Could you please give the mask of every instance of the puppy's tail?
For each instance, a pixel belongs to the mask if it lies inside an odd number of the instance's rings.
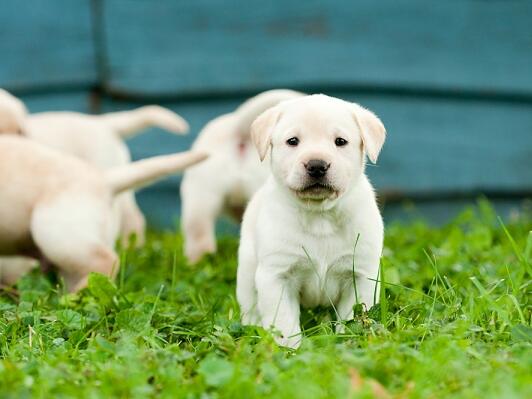
[[[263,92],[249,99],[240,105],[235,112],[238,120],[236,128],[236,133],[240,136],[242,140],[247,140],[249,137],[251,125],[256,118],[265,111],[283,101],[305,96],[305,94],[297,91],[286,89],[275,89]]]
[[[158,127],[166,130],[172,133],[181,135],[186,133],[189,128],[188,123],[182,117],[170,110],[156,105],[150,105],[131,110],[104,114],[99,116],[100,120],[106,124],[122,138],[126,138],[131,137],[150,127]]]
[[[209,156],[206,153],[197,151],[189,151],[176,154],[158,156],[138,161],[111,169],[105,172],[105,177],[114,194],[118,194],[126,190],[137,189],[153,183],[167,176],[181,171],[195,164],[204,160]]]

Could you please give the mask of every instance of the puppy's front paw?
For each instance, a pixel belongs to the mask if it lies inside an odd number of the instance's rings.
[[[260,326],[261,325],[259,313],[255,311],[250,311],[244,313],[241,318],[241,321],[243,325],[256,325]]]
[[[276,337],[275,340],[279,346],[281,346],[293,349],[298,349],[301,343],[301,335],[297,335],[289,337]]]
[[[192,247],[187,247],[185,251],[185,255],[188,261],[192,266],[200,262],[203,258],[216,252],[216,247],[212,245],[208,244],[203,245],[201,244],[196,244]]]
[[[340,322],[336,324],[335,329],[336,334],[344,334],[346,329],[345,326],[345,324]]]

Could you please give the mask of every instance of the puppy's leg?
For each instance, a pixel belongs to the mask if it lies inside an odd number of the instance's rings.
[[[97,272],[112,277],[116,274],[119,266],[116,255],[112,249],[113,236],[107,233],[108,223],[111,218],[111,213],[105,199],[92,198],[85,192],[74,192],[72,193],[65,193],[54,199],[48,199],[46,203],[37,204],[32,214],[31,231],[34,242],[47,259],[56,265],[64,279],[68,290],[74,292],[84,287],[87,281],[87,277],[90,272]]]
[[[282,346],[289,347],[295,349],[299,347],[301,341],[300,316],[299,289],[292,284],[289,280],[272,272],[273,268],[259,263],[256,275],[257,299],[258,308],[262,319],[262,324],[264,328],[268,328],[273,327],[281,333],[281,337],[276,338],[277,343]]]
[[[103,245],[101,246],[94,246],[89,252],[89,258],[86,260],[80,259],[74,264],[70,264],[68,268],[62,268],[60,271],[60,275],[64,279],[68,292],[76,292],[87,286],[89,273],[92,272],[100,273],[114,279],[118,271],[119,264],[117,255],[110,249]]]
[[[366,310],[369,310],[379,300],[380,286],[377,274],[368,277],[367,275],[357,274],[356,277],[356,292],[359,298],[355,298],[355,289],[352,281],[347,281],[344,285],[337,305],[338,321],[336,328],[336,333],[344,333],[345,327],[342,322],[354,319],[353,308],[356,303],[363,304]],[[374,270],[378,270],[377,266]]]
[[[128,245],[132,234],[136,235],[136,246],[139,247],[145,243],[145,231],[146,223],[145,218],[137,204],[134,195],[133,191],[129,191],[122,194],[115,199],[118,203],[120,215],[120,229],[122,241],[124,245]]]
[[[355,264],[356,290],[358,297],[358,302],[364,305],[367,310],[368,310],[379,301],[380,288],[380,284],[378,280],[380,280],[380,262],[382,251],[382,235],[378,234],[374,236],[361,234],[359,242],[355,250]],[[381,217],[377,213],[377,218]]]
[[[370,275],[357,275],[357,291],[359,298],[359,303],[363,303],[368,310],[378,302],[380,297],[380,283],[376,280],[380,279],[378,272],[378,261],[377,266],[374,268],[375,272]]]
[[[355,298],[355,288],[352,281],[348,280],[344,282],[337,305],[338,319],[339,322],[336,327],[336,333],[343,333],[345,329],[342,322],[354,319],[353,308],[356,303],[363,304],[368,311],[379,299],[380,284],[377,281],[377,275],[368,276],[363,274],[357,274],[355,278],[356,284],[356,292],[359,298]],[[375,267],[373,268],[364,268],[367,270],[379,270]]]
[[[336,326],[336,333],[342,333],[346,330],[343,322],[353,319],[354,315],[353,308],[356,302],[355,294],[355,290],[353,285],[353,281],[349,280],[345,281],[340,293],[340,297],[336,306],[338,324]]]
[[[254,253],[254,249],[251,244],[247,241],[245,237],[242,237],[239,249],[239,257],[237,275],[237,290],[236,288],[237,299],[240,307],[242,322],[245,325],[260,325],[260,317],[257,306],[257,293],[255,284],[256,262]]]
[[[184,236],[185,255],[191,263],[196,263],[206,254],[216,252],[215,221],[221,210],[224,198],[223,193],[216,192],[210,187],[203,187],[200,181],[189,175],[183,181],[181,187],[182,213],[182,228]]]

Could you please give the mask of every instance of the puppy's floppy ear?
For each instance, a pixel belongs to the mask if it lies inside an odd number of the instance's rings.
[[[3,125],[0,129],[3,132],[13,133],[23,135],[25,130],[25,124],[28,111],[24,103],[16,97],[5,90],[0,88],[0,118],[4,121]]]
[[[372,112],[355,103],[351,104],[354,118],[361,132],[361,136],[365,152],[372,163],[376,163],[377,159],[385,140],[386,132],[384,125],[376,115]]]
[[[271,139],[273,131],[280,117],[280,111],[278,107],[272,107],[261,114],[251,125],[251,139],[257,150],[261,161],[263,161],[266,156],[271,143]]]

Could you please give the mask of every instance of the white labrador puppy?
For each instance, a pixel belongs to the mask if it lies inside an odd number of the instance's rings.
[[[209,122],[200,133],[192,148],[210,153],[208,160],[186,171],[181,186],[182,212],[182,225],[185,241],[185,254],[190,262],[195,263],[205,254],[216,252],[215,223],[218,216],[223,212],[240,221],[244,209],[249,199],[264,182],[269,172],[268,165],[261,164],[255,151],[252,147],[249,134],[251,123],[263,112],[281,101],[302,96],[304,94],[291,90],[279,89],[267,91],[249,99],[233,112],[218,117]]]
[[[128,164],[132,159],[124,140],[151,126],[159,127],[175,134],[184,134],[188,129],[188,124],[184,119],[172,111],[155,105],[142,107],[134,110],[96,115],[88,115],[75,112],[48,112],[28,114],[23,103],[5,90],[0,89],[0,133],[9,132],[16,132],[55,149],[78,157],[97,167],[105,169]],[[138,244],[144,243],[145,219],[136,202],[133,191],[127,191],[116,197],[114,216],[119,224],[122,235],[127,242],[132,233],[136,235]]]
[[[195,151],[172,155],[156,157],[103,171],[74,157],[39,144],[27,138],[7,134],[0,137],[0,255],[20,255],[43,258],[57,267],[69,290],[76,291],[85,286],[89,272],[97,272],[112,276],[118,270],[117,257],[113,249],[118,233],[118,227],[111,218],[113,197],[124,191],[149,184],[160,178],[183,169],[206,158],[206,154]]]
[[[333,306],[339,321],[352,319],[356,300],[371,308],[379,294],[377,279],[383,243],[383,224],[372,187],[364,173],[365,154],[375,163],[385,139],[385,127],[374,114],[358,105],[323,95],[312,95],[283,102],[262,114],[252,125],[252,138],[262,160],[269,156],[272,174],[251,200],[246,210],[242,224],[237,281],[237,298],[241,308],[242,319],[245,324],[259,324],[266,328],[274,327],[281,335],[278,341],[280,345],[297,348],[301,341],[300,307]]]

